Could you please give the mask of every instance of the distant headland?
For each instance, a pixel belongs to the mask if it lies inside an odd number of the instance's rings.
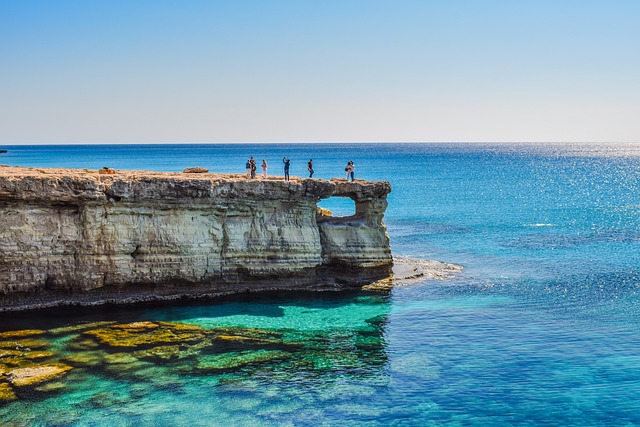
[[[0,166],[0,211],[4,222],[0,235],[0,311],[70,304],[95,304],[195,297],[268,289],[302,289],[335,288],[367,285],[390,274],[393,262],[383,218],[391,185],[385,181],[301,179],[293,177],[288,182],[279,177],[251,180],[242,175],[176,173],[141,171],[98,171],[74,169],[53,169]],[[318,201],[330,197],[346,197],[355,201],[355,214],[347,217],[335,217],[317,206]]]

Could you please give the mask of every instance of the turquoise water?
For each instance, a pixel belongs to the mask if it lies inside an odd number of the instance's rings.
[[[22,166],[173,170],[200,165],[216,172],[243,173],[247,156],[268,160],[271,174],[282,175],[281,157],[292,158],[292,175],[305,176],[307,160],[313,157],[316,178],[342,177],[348,159],[356,163],[356,178],[389,180],[393,186],[386,218],[394,255],[445,261],[464,265],[465,271],[447,283],[428,281],[382,293],[276,294],[246,296],[188,305],[66,310],[3,316],[1,330],[40,329],[41,348],[55,353],[41,360],[68,364],[74,368],[44,390],[19,389],[17,399],[0,407],[0,423],[19,425],[603,425],[640,425],[640,208],[640,145],[596,146],[430,144],[314,145],[228,145],[4,147],[10,152],[0,155],[0,163]],[[57,328],[97,321],[132,322],[174,322],[204,328],[206,337],[183,345],[167,356],[139,353],[139,348],[124,350],[86,339],[92,329],[60,332]],[[333,198],[322,204],[337,212],[354,208]],[[230,334],[246,337],[232,345],[223,339]],[[92,362],[74,360],[78,354],[94,357]]]

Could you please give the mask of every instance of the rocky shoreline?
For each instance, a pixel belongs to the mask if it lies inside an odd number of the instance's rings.
[[[352,273],[347,277],[343,271],[324,271],[324,277],[316,276],[315,281],[310,278],[298,278],[265,279],[237,284],[220,284],[213,290],[208,286],[170,286],[154,287],[152,292],[146,287],[131,287],[116,289],[99,289],[83,292],[73,292],[63,293],[44,290],[36,293],[27,293],[7,295],[0,297],[0,313],[7,312],[25,311],[74,306],[85,307],[109,305],[123,305],[147,303],[161,303],[175,301],[210,300],[231,295],[280,291],[297,291],[330,292],[358,288],[369,291],[389,291],[397,286],[404,286],[431,280],[449,280],[462,270],[461,266],[436,261],[401,258],[394,260],[394,265],[391,270],[379,271],[377,276],[369,272],[358,280]]]

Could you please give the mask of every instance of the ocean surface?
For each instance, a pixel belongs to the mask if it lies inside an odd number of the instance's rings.
[[[248,156],[269,162],[269,175],[282,175],[282,156],[292,158],[291,175],[306,176],[306,162],[313,157],[317,178],[343,177],[347,161],[354,160],[356,178],[390,181],[393,187],[385,219],[395,256],[437,260],[462,265],[465,269],[450,281],[428,281],[397,288],[388,293],[362,292],[251,295],[180,305],[56,310],[0,316],[0,331],[40,329],[47,333],[26,333],[21,345],[31,345],[33,360],[56,361],[74,367],[66,376],[43,387],[17,392],[16,400],[0,404],[0,425],[23,426],[112,425],[241,426],[354,425],[363,426],[640,425],[640,145],[304,144],[202,145],[7,146],[8,153],[0,154],[0,164],[40,167],[104,168],[179,171],[186,167],[203,166],[213,172],[242,173]],[[154,350],[98,344],[95,338],[109,331],[109,324],[96,322],[134,323],[133,328],[150,328],[148,321],[174,334],[188,333],[179,343]],[[353,202],[330,199],[321,205],[344,215],[354,211]],[[0,351],[0,366],[11,367],[11,353]],[[0,346],[11,349],[11,340],[6,337]]]

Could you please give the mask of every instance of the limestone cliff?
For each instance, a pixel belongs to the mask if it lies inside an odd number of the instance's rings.
[[[94,171],[0,167],[0,292],[6,295],[21,292],[58,294],[62,291],[73,291],[144,289],[149,296],[164,286],[185,290],[244,290],[249,282],[255,287],[266,286],[312,285],[338,278],[340,283],[361,284],[363,278],[388,270],[392,262],[388,237],[382,220],[391,188],[387,182],[305,179],[286,182],[281,179],[249,180],[238,175],[163,173],[131,171],[102,176]],[[317,201],[331,196],[348,197],[355,201],[356,213],[353,217],[337,218],[317,215]]]

